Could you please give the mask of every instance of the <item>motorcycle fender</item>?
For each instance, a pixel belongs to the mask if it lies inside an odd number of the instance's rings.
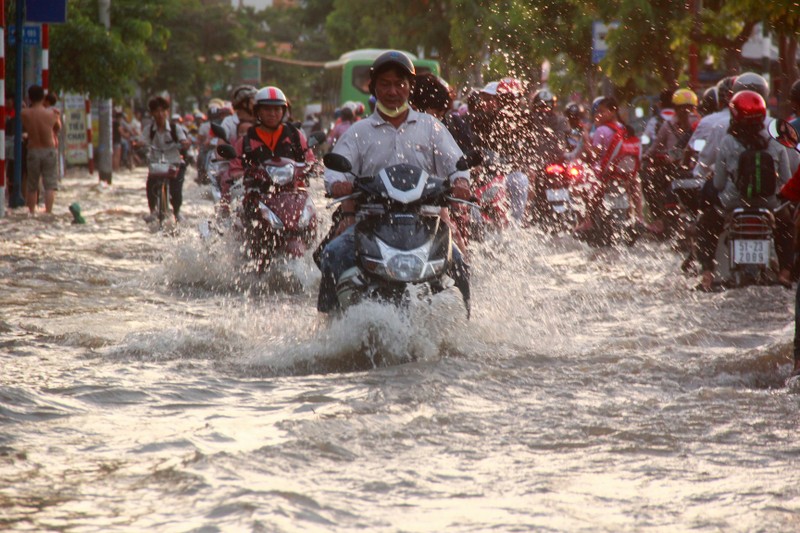
[[[287,256],[296,258],[300,258],[304,256],[306,252],[306,245],[303,241],[299,236],[294,236],[286,239],[283,246],[284,251]]]
[[[284,231],[289,232],[298,231],[298,221],[308,198],[308,194],[303,191],[282,191],[271,196],[265,200],[265,204],[279,217],[284,224]]]

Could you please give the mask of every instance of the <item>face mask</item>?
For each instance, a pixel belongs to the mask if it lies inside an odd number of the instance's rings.
[[[403,105],[396,109],[392,109],[388,108],[379,101],[377,103],[377,109],[383,114],[391,118],[395,118],[401,115],[408,110],[409,106],[407,102],[403,104]]]

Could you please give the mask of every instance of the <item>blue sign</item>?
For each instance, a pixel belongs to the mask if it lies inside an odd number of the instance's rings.
[[[26,25],[23,26],[23,45],[40,45],[41,41],[41,25]],[[14,46],[16,43],[16,29],[14,24],[8,25],[8,42],[9,46]]]
[[[62,23],[66,22],[66,8],[67,0],[26,0],[25,13],[26,20],[30,22],[49,23]]]
[[[592,30],[593,36],[592,59],[592,64],[599,64],[606,55],[607,53],[608,47],[606,39],[610,30],[614,30],[620,26],[620,22],[612,22],[608,24],[598,21],[594,21]]]

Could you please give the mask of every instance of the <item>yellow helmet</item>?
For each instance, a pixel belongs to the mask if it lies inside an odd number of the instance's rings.
[[[213,113],[218,111],[225,107],[225,103],[222,99],[218,98],[212,98],[208,103],[208,110]]]
[[[696,107],[698,104],[698,99],[696,95],[692,90],[683,88],[675,91],[672,96],[672,101],[673,105],[678,106],[687,105]]]

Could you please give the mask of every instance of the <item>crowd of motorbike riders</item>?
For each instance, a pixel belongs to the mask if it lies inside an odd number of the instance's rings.
[[[453,278],[468,277],[470,241],[510,225],[567,233],[595,245],[633,242],[640,237],[669,241],[686,256],[682,269],[699,274],[698,290],[713,291],[720,286],[715,273],[720,236],[741,212],[766,214],[778,264],[771,281],[789,287],[796,280],[794,204],[800,200],[800,154],[769,137],[769,85],[761,75],[750,72],[724,78],[699,96],[687,88],[663,91],[643,132],[638,133],[624,120],[619,103],[611,96],[600,96],[588,105],[570,101],[561,110],[556,97],[547,87],[536,88],[522,80],[506,77],[458,97],[445,81],[429,73],[419,73],[404,53],[391,50],[377,57],[370,70],[370,108],[349,101],[337,111],[334,125],[292,122],[290,101],[279,87],[238,86],[231,95],[232,109],[216,98],[209,103],[207,116],[196,132],[198,180],[210,180],[218,193],[218,215],[231,219],[247,239],[264,239],[264,234],[253,234],[253,216],[282,218],[288,232],[286,216],[274,212],[289,207],[298,238],[284,244],[298,256],[313,246],[314,258],[322,272],[318,308],[325,313],[337,308],[355,265],[353,228],[362,195],[356,176],[375,176],[391,165],[412,163],[431,175],[447,178],[447,200],[437,215],[452,232]],[[320,168],[313,146],[347,159],[347,169],[332,163],[324,172],[325,193],[338,204],[331,229],[316,236],[316,216],[307,193],[310,175]],[[274,206],[257,194],[248,202],[247,190],[264,189],[266,183],[285,187],[293,200]],[[181,135],[166,134],[165,113],[151,138],[185,147]],[[800,114],[800,80],[790,88],[793,113]],[[232,145],[223,165],[215,147],[220,144]],[[149,108],[156,111],[166,103],[154,98]],[[412,194],[400,186],[390,194]],[[395,178],[384,176],[387,190]],[[234,198],[236,190],[244,191],[241,200]],[[262,269],[270,260],[261,257]]]

